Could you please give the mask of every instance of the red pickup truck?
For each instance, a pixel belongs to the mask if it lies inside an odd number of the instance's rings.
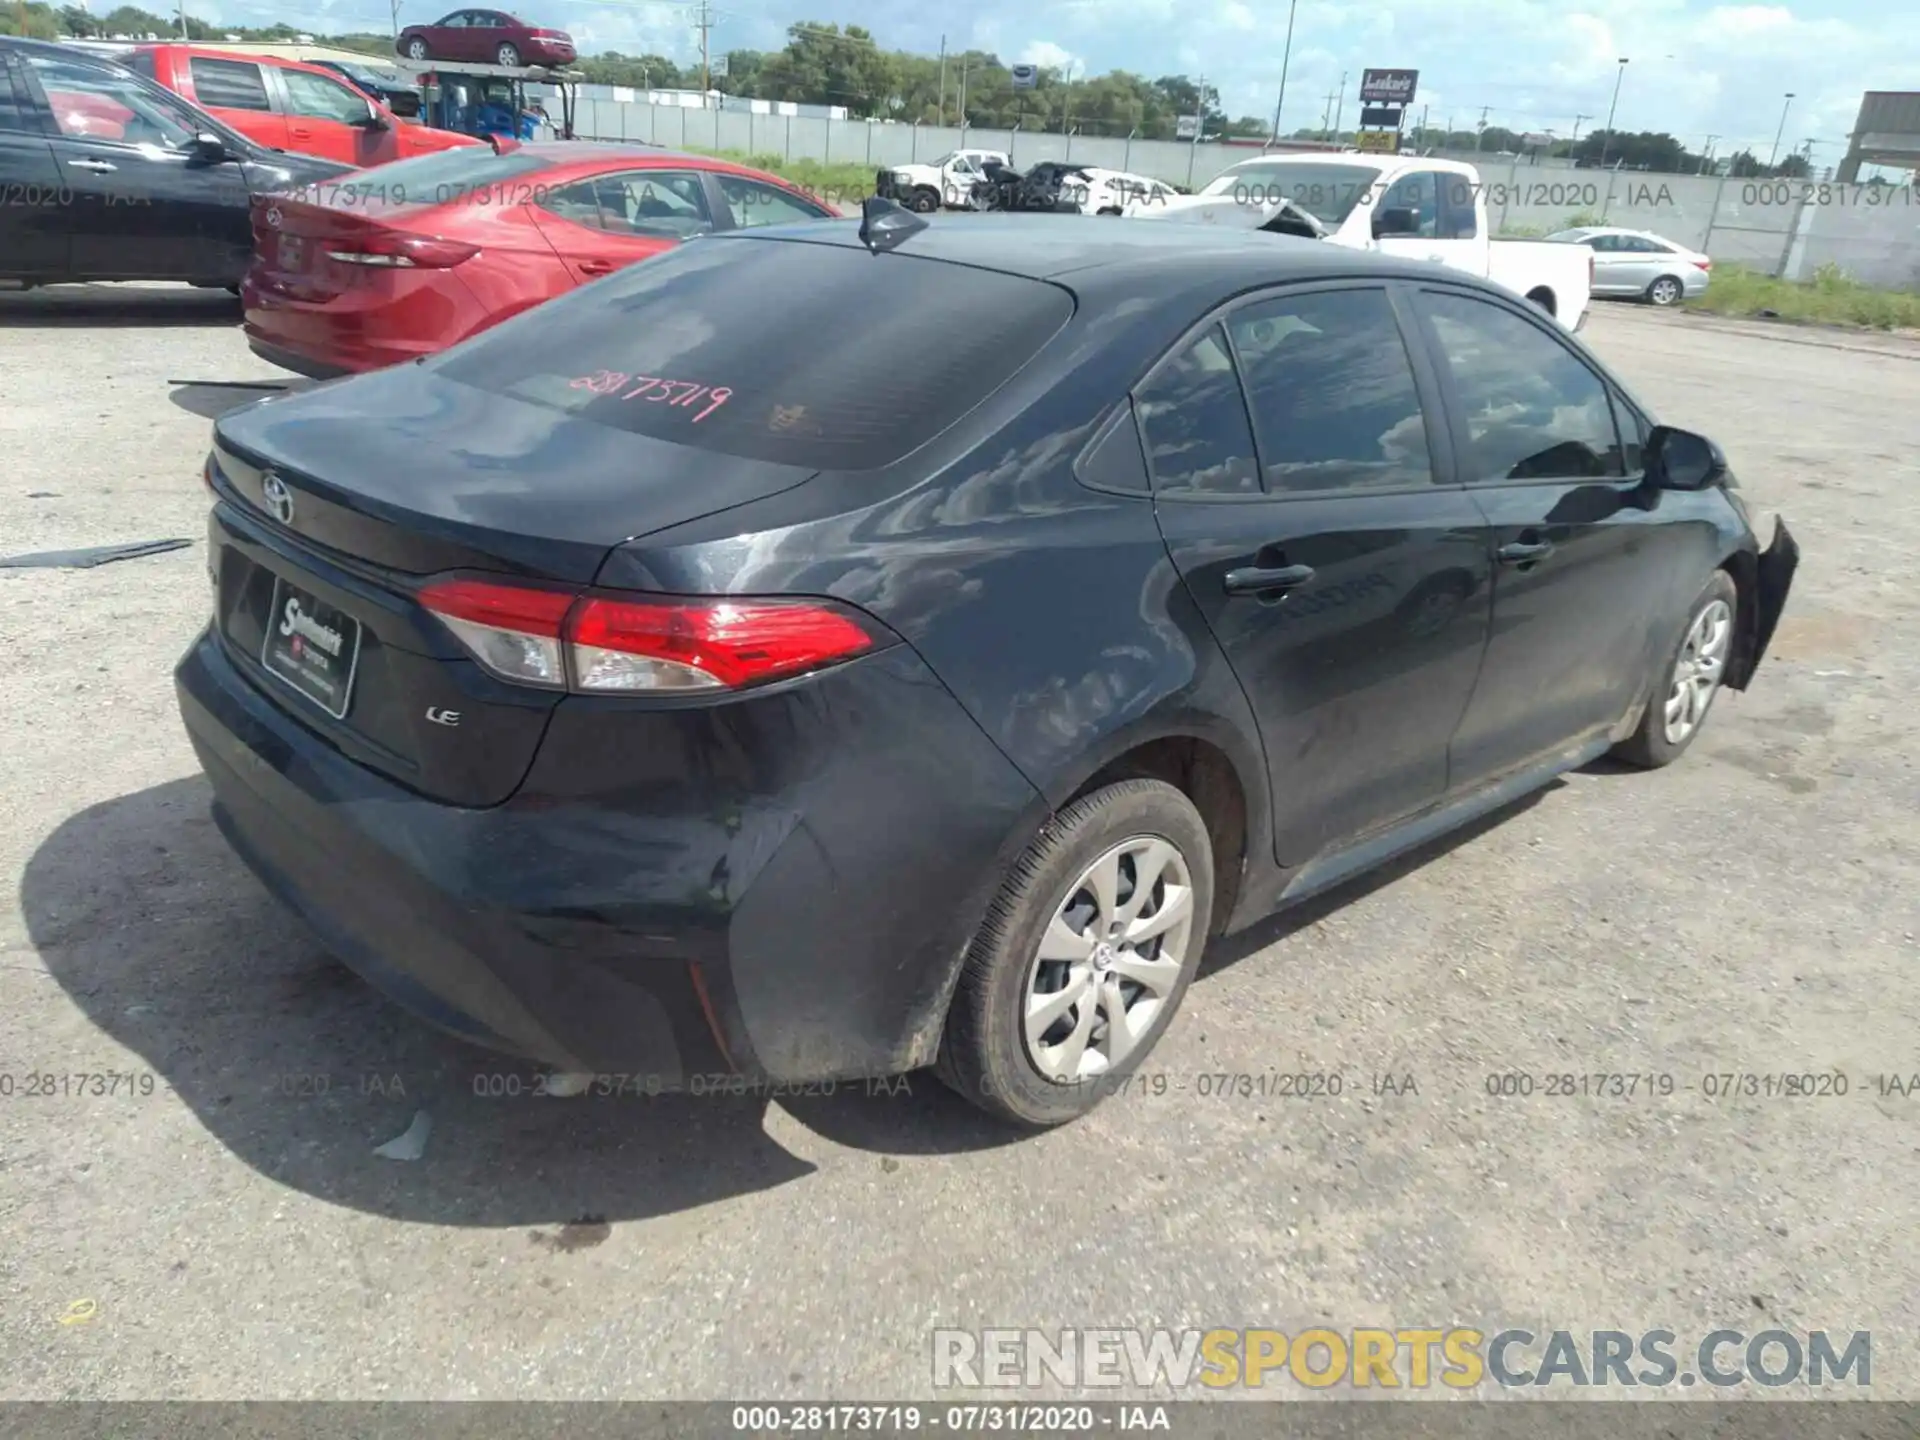
[[[227,51],[179,42],[138,45],[124,62],[136,72],[189,99],[256,142],[272,148],[312,155],[365,168],[416,155],[485,143],[474,138],[403,121],[386,106],[326,69],[278,57]]]

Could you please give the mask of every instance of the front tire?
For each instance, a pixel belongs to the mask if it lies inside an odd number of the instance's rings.
[[[1689,610],[1678,639],[1668,654],[1635,733],[1615,747],[1615,757],[1642,768],[1660,768],[1678,759],[1697,738],[1722,684],[1732,650],[1739,607],[1737,588],[1728,573],[1718,570]]]
[[[949,1013],[936,1069],[941,1079],[965,1098],[1011,1124],[1035,1130],[1061,1124],[1088,1112],[1119,1082],[1134,1071],[1167,1029],[1199,964],[1207,937],[1214,893],[1213,855],[1206,825],[1187,795],[1162,781],[1141,779],[1112,784],[1075,801],[1044,827],[1012,869],[970,947]]]
[[[940,207],[940,194],[935,190],[923,187],[914,190],[907,198],[907,207],[914,212],[923,214],[937,211]]]
[[[414,37],[408,43],[406,51],[408,57],[416,61],[423,61],[430,58],[429,48],[424,40],[419,37]]]
[[[1646,293],[1647,302],[1659,307],[1670,307],[1678,304],[1684,297],[1684,286],[1680,280],[1671,276],[1661,276],[1650,284]]]

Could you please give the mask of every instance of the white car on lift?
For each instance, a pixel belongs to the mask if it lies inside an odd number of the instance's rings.
[[[1426,260],[1487,278],[1529,299],[1573,331],[1587,319],[1594,275],[1594,253],[1584,245],[1539,241],[1503,241],[1490,238],[1484,182],[1471,164],[1424,157],[1355,152],[1269,153],[1229,167],[1197,193],[1158,203],[1134,202],[1123,213],[1140,219],[1239,226],[1321,239],[1337,245]]]

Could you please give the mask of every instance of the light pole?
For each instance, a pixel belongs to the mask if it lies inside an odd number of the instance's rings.
[[[1344,90],[1348,77],[1348,72],[1343,72],[1341,82],[1340,90],[1336,103],[1334,122],[1334,142],[1339,142],[1344,106]]]
[[[1585,114],[1577,114],[1574,121],[1570,145],[1577,147],[1579,133],[1582,123],[1586,120],[1595,117]]]
[[[1618,62],[1616,83],[1608,115],[1599,162],[1600,168],[1606,168],[1607,155],[1613,131],[1615,113],[1625,69],[1629,62],[1629,57],[1621,57]]]
[[[1280,138],[1280,123],[1290,56],[1291,43],[1298,0],[1291,0],[1286,38],[1283,50],[1283,61],[1273,127],[1273,140],[1277,144]]]
[[[1784,132],[1784,128],[1794,92],[1786,92],[1779,124],[1770,154],[1768,164],[1769,170],[1773,167],[1777,154],[1781,137]]]
[[[1720,137],[1716,134],[1708,134],[1706,144],[1698,174],[1703,175],[1711,158],[1714,142]]]

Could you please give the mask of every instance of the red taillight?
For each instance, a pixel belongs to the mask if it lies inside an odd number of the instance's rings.
[[[584,690],[666,691],[735,688],[817,668],[871,649],[873,637],[837,610],[801,602],[739,601],[630,601],[595,597],[585,600],[572,617],[567,629],[577,687]]]
[[[1711,259],[1704,257],[1692,259],[1692,263],[1703,272],[1710,271],[1711,265]]]
[[[391,231],[377,231],[370,234],[336,242],[325,250],[328,257],[341,263],[390,268],[451,268],[478,254],[479,247],[462,242],[431,237],[413,236]]]
[[[875,638],[850,616],[835,607],[801,600],[657,599],[586,596],[462,579],[433,582],[419,593],[422,605],[440,618],[482,666],[502,678],[523,683],[595,693],[671,693],[736,689],[821,668],[872,650]]]

